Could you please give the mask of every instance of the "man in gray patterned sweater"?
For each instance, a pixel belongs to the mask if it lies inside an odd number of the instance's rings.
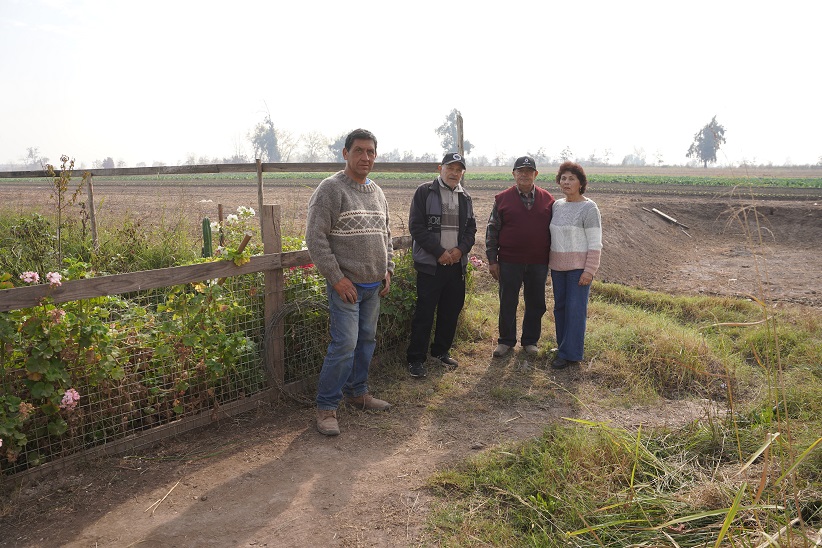
[[[336,411],[343,397],[347,403],[366,410],[388,410],[391,404],[370,395],[367,384],[369,368],[376,344],[376,333],[380,307],[380,298],[388,294],[394,266],[387,201],[380,187],[368,178],[376,157],[377,141],[372,132],[358,128],[347,136],[343,152],[345,169],[322,181],[311,196],[308,208],[306,242],[311,259],[326,280],[330,315],[330,330],[331,340],[319,377],[317,396],[317,430],[330,437],[340,433]]]

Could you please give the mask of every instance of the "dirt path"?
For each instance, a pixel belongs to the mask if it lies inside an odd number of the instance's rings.
[[[138,546],[142,547],[219,546],[402,546],[428,544],[424,524],[433,503],[424,486],[430,474],[497,444],[539,435],[547,423],[574,417],[621,422],[628,426],[676,423],[706,414],[708,404],[667,402],[659,407],[614,411],[577,408],[572,395],[578,384],[585,381],[585,372],[551,372],[545,358],[529,361],[519,353],[504,360],[490,360],[490,346],[482,344],[456,354],[464,364],[453,373],[435,369],[423,382],[413,381],[412,400],[398,401],[390,413],[374,414],[347,409],[340,411],[341,436],[325,439],[313,429],[313,409],[296,406],[261,407],[257,412],[176,439],[133,455],[99,460],[25,487],[10,498],[19,506],[5,520],[0,546]],[[511,392],[511,399],[488,396],[492,387],[503,387]],[[386,384],[386,373],[375,366],[375,385]]]
[[[35,482],[5,482],[0,488],[0,546],[51,547],[130,546],[149,547],[224,546],[410,546],[431,544],[424,525],[434,502],[424,487],[430,474],[494,445],[538,435],[547,423],[570,417],[606,420],[629,427],[681,423],[709,412],[709,402],[662,402],[653,408],[601,409],[581,406],[576,394],[592,381],[584,370],[555,372],[547,367],[547,356],[529,360],[519,353],[502,360],[490,359],[494,338],[461,344],[454,353],[461,365],[454,373],[435,368],[422,382],[406,379],[399,365],[374,363],[371,384],[376,394],[396,404],[389,413],[373,414],[344,409],[339,415],[343,434],[330,440],[315,433],[311,407],[282,402],[126,456],[106,458],[80,465]],[[633,195],[590,193],[602,209],[605,247],[599,279],[672,292],[743,295],[763,286],[771,298],[822,306],[816,272],[822,271],[822,205],[810,200],[775,199],[756,205],[765,239],[751,246],[748,230],[733,220],[735,212],[751,203],[708,196]],[[492,193],[476,192],[478,217],[487,217]],[[686,232],[645,209],[658,208],[691,228]],[[403,210],[403,197],[390,195],[395,212]],[[250,200],[235,191],[218,200]],[[487,311],[490,321],[495,321],[495,311]]]

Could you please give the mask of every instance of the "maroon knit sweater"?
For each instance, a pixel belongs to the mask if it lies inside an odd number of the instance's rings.
[[[539,187],[534,186],[535,200],[530,210],[525,207],[519,194],[517,187],[513,186],[495,196],[497,210],[502,220],[498,238],[498,261],[521,264],[548,264],[548,256],[550,248],[550,224],[552,216],[552,205],[555,200],[549,192]]]

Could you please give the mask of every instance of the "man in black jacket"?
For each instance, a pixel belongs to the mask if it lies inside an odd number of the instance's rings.
[[[471,198],[460,183],[466,168],[465,159],[458,153],[447,153],[438,167],[440,176],[432,182],[422,184],[417,188],[410,208],[409,227],[413,242],[413,258],[417,276],[417,300],[407,355],[410,375],[414,378],[424,378],[427,373],[425,365],[429,343],[431,355],[448,368],[456,368],[458,364],[449,354],[455,334],[458,318],[465,301],[465,275],[469,253],[475,242],[476,226]],[[436,329],[432,343],[430,338],[436,310]]]

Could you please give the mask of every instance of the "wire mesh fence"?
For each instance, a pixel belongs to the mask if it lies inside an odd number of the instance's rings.
[[[102,297],[0,313],[0,428],[0,473],[11,475],[96,447],[187,418],[209,413],[216,419],[220,407],[289,383],[314,379],[318,376],[329,341],[326,283],[312,265],[284,269],[283,305],[266,326],[264,274],[259,272],[224,279],[224,283],[212,280],[114,296]],[[388,352],[403,341],[413,305],[410,254],[399,253],[393,293],[384,301],[378,337],[378,352]],[[266,364],[266,347],[282,344],[285,371],[282,379],[273,379]],[[274,326],[282,326],[283,340],[273,339]]]

